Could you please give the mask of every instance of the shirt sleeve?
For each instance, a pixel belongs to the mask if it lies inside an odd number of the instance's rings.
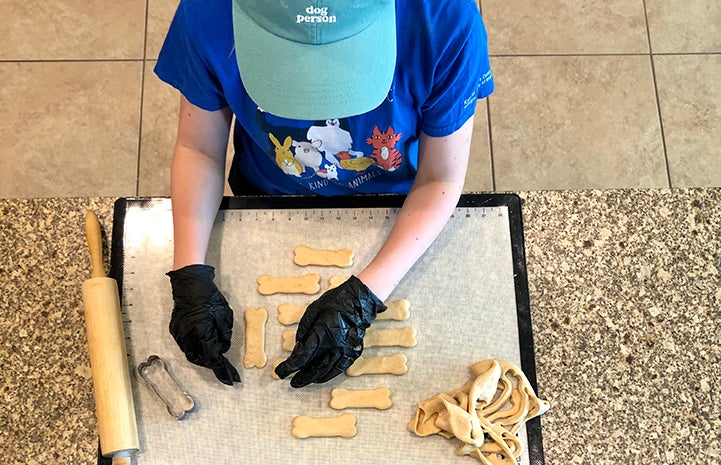
[[[486,97],[493,92],[494,86],[489,57],[486,31],[475,2],[457,2],[461,11],[451,16],[455,20],[447,22],[443,21],[431,33],[444,42],[437,43],[437,54],[430,93],[421,108],[422,114],[422,130],[430,136],[439,137],[451,134],[460,128],[474,113],[477,99]]]
[[[192,18],[200,16],[188,11],[191,6],[188,1],[181,1],[176,11],[153,71],[163,81],[179,90],[188,101],[201,108],[210,111],[218,110],[228,106],[219,80],[211,64],[210,53],[205,53],[207,41],[203,38],[203,24],[190,24]]]

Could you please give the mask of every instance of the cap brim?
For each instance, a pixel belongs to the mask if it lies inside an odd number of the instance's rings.
[[[368,112],[380,105],[386,97],[392,84],[396,58],[396,30],[394,2],[389,2],[388,11],[379,14],[378,19],[364,30],[349,38],[328,44],[314,45],[302,44],[273,35],[258,25],[245,14],[233,1],[233,20],[236,55],[242,83],[252,100],[261,108],[275,115],[291,119],[316,120],[347,117]]]

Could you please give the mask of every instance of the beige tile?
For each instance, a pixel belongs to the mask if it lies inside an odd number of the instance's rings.
[[[177,90],[161,81],[153,72],[155,61],[147,61],[144,82],[142,124],[139,167],[138,194],[142,196],[159,196],[170,195],[170,169],[177,130],[178,110],[180,95]]]
[[[170,170],[174,145],[177,133],[178,111],[180,96],[178,91],[160,80],[152,71],[156,61],[148,61],[146,65],[143,99],[143,109],[140,156],[139,164],[138,195],[145,196],[170,196]],[[230,139],[227,155],[226,172],[229,168],[233,152]],[[226,181],[225,194],[230,196],[231,192]]]
[[[475,115],[469,163],[464,187],[464,191],[469,192],[492,191],[493,187],[491,170],[490,147],[487,112],[487,100],[479,100],[477,104]]]
[[[717,0],[646,0],[650,36],[653,53],[700,52],[721,52],[721,2]]]
[[[66,0],[51,2],[35,0],[5,0],[0,3],[0,14],[3,18],[3,40],[0,40],[0,59],[5,60],[93,59],[142,58],[145,27],[145,0],[106,1]]]
[[[483,0],[481,4],[489,39],[489,47],[492,54],[581,54],[604,53],[641,53],[649,51],[644,15],[643,0],[542,0],[532,1],[510,0]]]
[[[0,139],[2,143],[0,162],[0,197],[122,196],[135,194],[138,149],[141,66],[139,62],[62,62],[16,63],[0,63],[0,80],[2,87],[0,94]]]
[[[178,4],[180,0],[150,0],[148,6],[147,38],[146,45],[146,58],[151,59],[157,59],[159,53],[168,30],[171,21]]]
[[[655,67],[661,112],[672,186],[677,187],[703,187],[708,186],[721,187],[721,78],[721,55],[692,55],[690,56],[655,56]]]
[[[523,190],[644,187],[668,187],[649,56],[605,56],[598,57],[500,57],[493,60],[497,91],[489,98],[496,190]]]

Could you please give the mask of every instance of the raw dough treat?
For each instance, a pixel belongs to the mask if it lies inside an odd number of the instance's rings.
[[[313,249],[305,246],[297,246],[294,251],[294,263],[300,266],[314,265],[325,266],[347,267],[352,266],[354,254],[352,250],[347,248],[336,250]]]
[[[289,329],[282,332],[282,346],[283,350],[290,352],[292,351],[295,345],[295,340],[296,330]]]
[[[383,387],[367,390],[350,390],[342,388],[334,388],[331,393],[330,407],[337,410],[348,408],[373,408],[381,410],[387,409],[392,406],[392,402],[390,398],[390,389]]]
[[[356,417],[348,412],[336,417],[330,417],[318,418],[303,416],[296,416],[292,421],[293,426],[292,435],[297,438],[320,437],[334,437],[338,436],[347,438],[355,436],[357,432],[356,425]]]
[[[380,329],[370,329],[366,331],[363,344],[365,348],[372,347],[388,347],[392,346],[409,347],[413,347],[417,344],[416,337],[416,330],[412,327],[402,327],[404,328]],[[282,332],[282,348],[287,351],[291,351],[294,349],[296,330],[289,329]]]
[[[278,293],[292,293],[315,294],[320,290],[320,276],[315,273],[311,273],[302,276],[278,277],[267,275],[263,275],[258,278],[258,292],[263,295],[270,295]]]
[[[377,314],[376,320],[392,320],[401,321],[409,318],[410,301],[403,299],[386,302],[387,310]]]
[[[329,278],[329,289],[335,288],[344,282],[349,279],[349,276],[343,276],[337,275],[339,276],[333,276]]]
[[[248,308],[245,312],[245,323],[246,327],[245,346],[244,365],[246,368],[257,367],[264,367],[268,361],[264,351],[265,339],[265,324],[267,320],[267,311],[263,308]]]
[[[272,366],[271,375],[273,379],[280,380],[279,376],[275,373],[275,368],[281,363],[286,360],[283,358],[278,358],[273,360],[271,366]]]
[[[415,327],[408,327],[385,329],[379,329],[367,330],[364,339],[364,347],[383,347],[390,346],[413,347],[417,344]]]
[[[300,322],[299,321],[306,309],[306,306],[300,306],[292,304],[285,303],[278,306],[278,320],[281,324],[285,325],[289,325]]]
[[[550,405],[537,397],[524,374],[516,365],[508,361],[491,359],[475,363],[471,368],[474,379],[463,387],[447,393],[443,393],[419,403],[415,417],[407,427],[419,436],[438,434],[449,439],[455,437],[463,443],[456,453],[463,455],[470,455],[485,465],[515,465],[522,452],[522,445],[516,434],[520,428],[526,421],[547,411]]]
[[[385,302],[388,310],[377,314],[376,320],[392,320],[401,321],[409,319],[410,301],[403,299]],[[307,307],[285,303],[278,306],[278,320],[281,324],[288,325],[294,324],[299,322]],[[339,277],[344,281],[348,279],[347,277]]]
[[[353,377],[369,374],[388,374],[401,375],[407,373],[408,369],[406,364],[407,360],[406,356],[400,353],[389,356],[363,357],[359,357],[346,371],[346,375]]]

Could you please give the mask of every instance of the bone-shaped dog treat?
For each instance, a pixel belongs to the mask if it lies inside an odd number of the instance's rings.
[[[347,438],[355,436],[357,432],[356,425],[356,419],[354,415],[347,413],[334,417],[322,417],[322,418],[303,416],[296,416],[292,421],[293,428],[292,435],[297,438],[320,437],[343,437]]]
[[[273,360],[271,364],[272,368],[271,373],[271,377],[274,379],[279,380],[280,378],[275,372],[275,368],[281,363],[287,359],[284,358],[277,358]]]
[[[292,351],[295,345],[295,339],[296,331],[291,329],[282,332],[282,346],[283,350],[288,351]]]
[[[337,410],[348,408],[373,408],[381,410],[387,409],[392,406],[392,402],[390,398],[390,389],[383,387],[367,390],[350,390],[342,388],[334,388],[331,393],[330,407]]]
[[[407,360],[406,356],[400,353],[388,356],[360,357],[346,370],[346,375],[353,377],[370,374],[385,374],[402,375],[407,373],[408,369],[406,364]]]
[[[257,367],[264,367],[268,361],[264,350],[265,342],[265,324],[267,320],[267,311],[263,308],[248,308],[245,312],[246,335],[245,340],[245,346],[244,365],[246,368]]]
[[[402,328],[380,329],[370,329],[366,331],[363,344],[365,348],[372,347],[388,347],[392,346],[409,347],[413,347],[417,344],[415,327],[404,327]],[[295,340],[296,330],[289,329],[282,332],[282,348],[287,351],[292,351],[295,344]]]
[[[413,347],[417,344],[415,327],[408,327],[385,329],[379,329],[367,330],[364,339],[364,347],[381,347],[390,346]]]
[[[329,278],[329,290],[338,286],[349,279],[349,276],[348,276],[336,275],[338,276],[333,276]]]
[[[401,321],[409,318],[410,301],[403,299],[399,300],[384,302],[387,308],[384,312],[378,313],[376,319],[379,320],[392,320]]]
[[[315,249],[305,246],[299,246],[294,249],[294,263],[300,266],[314,265],[325,266],[347,267],[352,265],[354,254],[352,250],[347,248],[336,250]]]
[[[377,314],[376,320],[392,320],[401,321],[409,319],[410,301],[403,299],[384,302],[388,309],[383,312]],[[307,307],[286,303],[278,305],[278,321],[284,325],[291,325],[299,322]],[[342,278],[342,282],[348,279],[346,277],[337,277]]]
[[[315,273],[311,273],[302,276],[280,277],[265,275],[261,275],[258,279],[258,292],[263,295],[270,295],[278,293],[292,293],[315,294],[320,290],[320,276]]]
[[[299,322],[302,315],[305,311],[306,307],[287,303],[283,303],[278,306],[278,320],[281,324],[286,325],[290,325]]]

